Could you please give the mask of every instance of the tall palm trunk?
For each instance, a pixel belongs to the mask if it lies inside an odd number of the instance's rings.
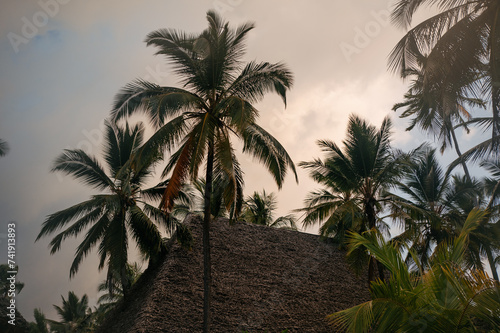
[[[496,264],[495,264],[492,252],[492,249],[488,246],[485,250],[487,257],[492,273],[493,279],[497,281],[499,281],[499,277],[497,271]]]
[[[489,43],[490,45],[490,60],[492,104],[492,152],[496,152],[499,146],[499,142],[498,138],[500,134],[500,69],[498,65],[500,62],[500,58],[498,42],[500,39],[500,6],[497,7],[491,30]]]
[[[120,280],[124,297],[128,299],[130,287],[130,285],[127,273],[127,266],[128,258],[127,253],[126,228],[125,223],[121,223],[120,234],[121,239],[120,243],[123,247],[120,254],[119,269],[118,271],[120,275]],[[126,209],[127,208],[123,207],[120,214],[120,220],[125,222],[126,216]]]
[[[210,311],[212,279],[211,274],[210,237],[211,207],[211,198],[213,178],[214,147],[212,140],[210,140],[208,146],[208,151],[206,171],[206,180],[204,198],[204,210],[203,233],[203,247],[204,269],[204,296],[203,319],[203,332],[206,333],[210,332],[211,315]]]
[[[456,152],[457,153],[459,158],[463,155],[462,154],[459,148],[458,141],[456,137],[455,131],[453,127],[454,126],[450,126],[450,132],[452,136],[453,141]],[[467,166],[465,161],[462,161],[461,163],[465,174],[466,176],[468,181],[471,181],[471,177]]]
[[[382,264],[373,257],[370,257],[368,271],[368,282],[370,287],[372,281],[376,280],[375,279],[376,269],[378,272],[379,277],[383,282],[384,278],[384,268]],[[369,230],[376,229],[376,216],[373,198],[369,198],[365,200],[365,214],[368,221]]]

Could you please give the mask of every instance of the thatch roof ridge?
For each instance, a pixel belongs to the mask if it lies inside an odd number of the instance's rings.
[[[212,305],[212,332],[280,332],[286,328],[291,332],[332,332],[325,320],[326,315],[368,300],[369,295],[366,280],[355,277],[345,262],[345,253],[336,246],[322,241],[319,236],[291,230],[278,229],[239,222],[230,226],[228,219],[215,219],[211,228],[213,294]],[[146,271],[131,292],[130,300],[115,312],[102,327],[101,332],[200,332],[202,327],[203,286],[202,281],[201,218],[193,215],[187,218],[185,222],[193,232],[194,244],[192,250],[187,251],[177,243],[173,243],[164,260],[156,269]]]

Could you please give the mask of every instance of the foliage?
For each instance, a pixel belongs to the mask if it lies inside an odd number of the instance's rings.
[[[120,280],[119,276],[121,272],[113,272],[114,276],[112,280],[114,284],[112,288],[109,288],[108,284],[108,280],[101,282],[98,287],[98,292],[105,292],[98,298],[98,304],[104,306],[104,309],[108,310],[124,297],[124,293],[122,287],[119,282]],[[140,277],[142,273],[140,265],[137,263],[132,264],[127,264],[127,278],[130,282],[132,287]]]
[[[242,220],[250,223],[262,225],[279,228],[285,228],[295,230],[297,229],[295,217],[291,214],[274,219],[274,212],[277,207],[277,200],[274,193],[267,194],[263,189],[262,193],[254,192],[252,196],[248,196],[245,200],[243,207]]]
[[[244,42],[249,31],[253,29],[253,24],[247,23],[233,30],[214,12],[210,11],[206,14],[210,27],[197,36],[170,29],[164,29],[149,33],[146,42],[159,48],[158,54],[163,54],[169,59],[184,88],[164,87],[140,80],[130,83],[117,95],[112,115],[117,120],[142,110],[147,114],[157,131],[147,144],[163,148],[172,155],[163,174],[171,172],[172,176],[163,198],[163,206],[168,212],[182,185],[189,176],[193,182],[197,179],[199,169],[204,161],[213,160],[213,181],[224,177],[229,181],[223,192],[224,205],[229,211],[242,193],[243,175],[234,153],[231,136],[235,136],[243,141],[243,152],[249,153],[266,166],[280,188],[288,167],[295,173],[293,162],[279,142],[255,122],[259,111],[252,105],[269,92],[276,92],[286,103],[286,91],[292,85],[292,75],[285,65],[253,62],[245,65],[240,61],[245,52]],[[212,176],[206,178],[207,186],[212,186]]]
[[[35,322],[30,322],[29,325],[29,333],[49,333],[49,329],[48,327],[47,320],[41,309],[36,308],[35,310],[34,308],[34,314]]]
[[[243,141],[243,152],[248,153],[265,165],[280,188],[289,169],[297,176],[293,162],[284,148],[275,138],[256,123],[259,112],[254,105],[268,92],[277,93],[286,105],[286,92],[292,85],[292,74],[283,63],[251,62],[245,65],[242,60],[244,54],[246,35],[255,27],[250,22],[233,29],[215,11],[209,11],[207,15],[208,27],[200,34],[190,34],[172,29],[163,29],[152,32],[146,38],[147,44],[157,46],[158,53],[167,57],[183,88],[165,87],[139,79],[124,87],[116,97],[112,115],[115,121],[141,111],[145,112],[157,130],[145,145],[163,149],[171,155],[162,176],[172,175],[163,195],[162,207],[169,214],[182,187],[190,179],[194,182],[198,177],[199,167],[206,166],[204,198],[203,250],[204,254],[204,333],[209,331],[209,311],[211,280],[210,248],[209,235],[212,205],[213,185],[224,183],[222,201],[226,210],[236,217],[240,213],[243,189],[243,173],[235,154],[232,140],[233,136]]]
[[[316,223],[323,223],[321,229],[322,235],[331,235],[338,241],[341,246],[345,246],[345,236],[348,231],[362,232],[372,229],[387,230],[387,226],[379,215],[384,205],[391,201],[391,196],[386,195],[388,189],[396,185],[406,165],[407,156],[391,148],[390,139],[392,123],[387,116],[378,129],[355,115],[351,115],[348,122],[347,137],[343,142],[343,148],[328,140],[319,140],[318,145],[328,154],[324,160],[316,159],[310,162],[302,162],[298,165],[310,170],[310,177],[327,188],[309,194],[306,200],[306,207],[301,210],[305,215],[302,225],[306,226]],[[377,265],[380,278],[383,276],[382,269],[375,261],[366,257],[364,251],[359,251],[348,257],[352,265],[359,273],[369,262],[368,275],[368,280],[373,281]]]
[[[168,232],[173,232],[177,221],[149,203],[148,200],[160,199],[168,182],[163,182],[152,188],[143,189],[145,181],[152,175],[152,169],[161,159],[161,154],[142,145],[145,128],[141,123],[131,128],[127,123],[123,129],[112,123],[106,123],[104,159],[109,176],[96,158],[88,155],[83,150],[67,150],[56,159],[53,170],[68,174],[92,187],[108,193],[95,195],[88,200],[47,216],[37,239],[57,231],[73,221],[71,225],[56,235],[50,243],[51,255],[59,250],[63,241],[69,237],[75,237],[88,229],[84,238],[78,247],[70,271],[70,277],[76,273],[83,259],[93,248],[97,247],[100,259],[99,268],[108,267],[107,281],[111,293],[113,285],[112,280],[114,272],[120,272],[120,282],[125,293],[131,285],[126,275],[127,254],[129,243],[129,232],[141,251],[153,264],[161,253],[163,244],[161,234],[156,223],[165,226]]]
[[[485,217],[487,212],[475,209],[470,213],[459,236],[452,241],[441,244],[431,259],[429,270],[423,270],[414,252],[409,250],[420,269],[418,273],[412,273],[395,245],[386,242],[380,234],[374,231],[367,232],[362,235],[353,233],[350,243],[351,251],[359,247],[364,247],[388,269],[391,275],[389,280],[385,282],[379,280],[372,282],[372,300],[348,309],[330,315],[329,319],[337,330],[351,332],[476,332],[480,324],[491,329],[500,329],[500,285],[481,270],[467,269],[464,256],[470,234]]]
[[[51,330],[56,333],[83,332],[93,332],[92,312],[88,304],[88,299],[87,295],[83,295],[81,300],[74,292],[70,291],[66,300],[62,295],[62,306],[54,305],[55,308],[61,320],[60,321],[48,320]]]
[[[499,19],[500,7],[497,0],[466,0],[462,1],[446,0],[400,0],[395,5],[392,15],[393,22],[398,26],[409,29],[390,54],[389,66],[393,70],[398,71],[402,77],[412,76],[419,67],[424,75],[422,89],[424,93],[430,92],[432,103],[449,115],[457,113],[456,106],[460,104],[459,96],[474,100],[487,98],[491,106],[492,115],[490,119],[477,118],[470,122],[489,127],[492,132],[491,139],[484,142],[465,152],[455,165],[471,158],[476,160],[497,152],[500,133],[500,25]],[[411,23],[418,9],[428,5],[435,5],[440,12],[410,28]],[[443,104],[443,96],[451,94],[448,107]]]
[[[9,146],[7,142],[1,139],[0,140],[0,157],[3,156],[5,156],[9,150]]]

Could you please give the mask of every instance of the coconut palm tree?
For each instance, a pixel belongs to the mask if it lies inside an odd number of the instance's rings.
[[[337,331],[348,332],[491,332],[500,329],[500,285],[481,270],[466,270],[464,257],[469,235],[485,216],[487,212],[475,209],[470,213],[459,236],[446,244],[441,245],[431,260],[430,270],[423,270],[419,264],[420,270],[416,273],[410,271],[401,254],[394,244],[388,243],[377,232],[369,231],[362,235],[352,234],[351,251],[357,247],[363,247],[370,251],[391,273],[388,281],[374,281],[371,288],[372,300],[345,310],[334,313],[329,318]],[[418,264],[418,257],[409,249]]]
[[[425,65],[427,58],[422,55],[419,55],[418,67],[407,69],[405,75],[413,78],[412,82],[408,91],[404,97],[404,102],[398,103],[393,107],[394,112],[403,107],[404,109],[401,118],[412,117],[409,127],[405,130],[410,131],[416,126],[433,135],[440,143],[440,152],[443,153],[448,146],[454,147],[459,159],[462,155],[456,133],[455,127],[462,126],[468,131],[467,123],[472,117],[470,113],[467,109],[470,107],[484,107],[484,102],[480,99],[466,96],[462,88],[467,80],[470,82],[477,78],[462,77],[460,82],[446,80],[445,82],[439,81],[440,78],[429,78],[430,75],[424,72]],[[468,179],[472,179],[464,159],[461,164]]]
[[[49,329],[48,327],[47,320],[41,309],[35,308],[34,310],[34,314],[35,322],[30,322],[29,325],[29,333],[49,333]]]
[[[435,149],[424,146],[418,157],[413,160],[411,166],[399,188],[405,198],[395,195],[394,216],[401,218],[403,232],[392,240],[396,243],[403,243],[415,252],[422,267],[427,268],[437,246],[448,241],[458,235],[471,211],[479,207],[486,208],[483,192],[483,183],[473,178],[451,176],[443,171],[435,157]],[[465,256],[470,266],[483,271],[483,259],[487,258],[492,269],[493,278],[497,280],[498,276],[493,264],[495,251],[498,242],[496,241],[498,233],[496,224],[490,223],[488,218],[484,218],[470,234]],[[407,256],[408,263],[413,262],[413,257]]]
[[[385,190],[395,185],[402,174],[404,163],[404,155],[392,149],[390,143],[391,120],[386,116],[379,129],[354,115],[350,115],[348,124],[347,137],[343,142],[343,149],[333,142],[326,140],[318,141],[318,145],[327,153],[326,159],[322,161],[318,159],[311,162],[301,162],[300,166],[310,170],[313,177],[329,187],[333,192],[318,192],[311,195],[308,207],[304,208],[306,221],[320,221],[324,216],[329,224],[336,225],[334,228],[339,235],[343,235],[347,230],[354,231],[360,231],[384,228],[385,224],[379,217],[383,204],[388,202],[392,199],[384,195]],[[369,259],[369,281],[374,280],[376,261]],[[379,276],[383,278],[382,270],[379,270]]]
[[[243,205],[243,211],[241,217],[245,222],[279,228],[285,228],[295,230],[297,229],[295,216],[291,214],[279,217],[274,220],[274,212],[277,207],[277,199],[274,193],[267,194],[263,189],[262,193],[254,192],[253,195],[247,197]]]
[[[306,228],[313,225],[320,224],[320,234],[325,237],[330,237],[343,248],[346,243],[346,231],[352,231],[361,232],[366,231],[366,225],[363,221],[363,211],[356,202],[355,197],[349,190],[344,190],[328,176],[330,165],[327,158],[323,161],[317,158],[313,162],[301,163],[300,165],[306,168],[310,169],[310,177],[323,186],[322,189],[315,190],[308,193],[305,199],[305,207],[295,210],[299,213],[303,213],[302,225]],[[328,148],[324,147],[325,151]]]
[[[85,293],[80,300],[73,291],[69,291],[67,300],[62,295],[62,306],[54,305],[55,308],[61,320],[60,321],[48,320],[52,331],[58,333],[81,332],[92,332],[92,313],[91,309],[88,305],[88,297]]]
[[[427,5],[435,5],[442,11],[434,16],[423,21],[407,31],[406,35],[400,40],[390,55],[390,67],[395,70],[399,70],[402,76],[406,77],[406,70],[416,66],[419,60],[419,55],[423,54],[428,58],[424,69],[425,75],[424,83],[443,82],[464,82],[462,89],[466,95],[473,97],[481,95],[488,96],[492,110],[492,120],[491,124],[492,132],[491,140],[485,143],[487,147],[480,146],[476,147],[476,153],[482,156],[491,153],[496,153],[500,136],[500,23],[498,19],[500,12],[500,4],[495,0],[466,0],[462,1],[444,0],[401,0],[396,3],[392,15],[395,24],[408,29],[417,10]],[[463,80],[464,77],[476,77],[476,81]]]
[[[66,300],[61,294],[62,302],[62,306],[53,305],[57,312],[61,320],[59,321],[49,321],[50,323],[51,330],[58,333],[63,332],[89,332],[93,331],[93,321],[92,311],[88,304],[88,297],[85,293],[80,299],[74,292],[70,291],[68,293],[68,297]]]
[[[0,140],[0,156],[5,156],[9,150],[9,146],[8,146],[7,142],[1,139]]]
[[[453,209],[452,201],[454,200],[452,185],[450,180],[451,176],[444,172],[437,161],[434,149],[424,145],[423,151],[414,158],[403,181],[397,187],[404,197],[393,194],[395,201],[393,207],[393,217],[401,219],[404,232],[393,239],[397,242],[411,242],[410,248],[418,253],[421,264],[426,267],[436,245],[453,237],[455,224],[450,220],[450,216],[454,214],[454,218],[460,218]]]
[[[162,251],[162,235],[156,223],[165,226],[168,232],[172,232],[176,223],[161,210],[150,204],[147,200],[160,200],[167,183],[163,183],[151,188],[144,188],[145,183],[152,174],[154,165],[162,159],[158,152],[147,151],[142,145],[145,127],[141,124],[131,127],[127,124],[123,128],[111,123],[106,123],[104,159],[108,170],[104,168],[98,160],[81,150],[67,150],[56,159],[52,171],[59,171],[68,174],[92,187],[106,192],[103,194],[98,194],[83,202],[49,215],[43,224],[36,240],[54,233],[72,222],[68,227],[58,233],[50,242],[51,254],[60,250],[62,242],[69,237],[75,237],[88,228],[83,240],[78,247],[70,271],[70,277],[76,274],[82,261],[93,248],[97,247],[100,259],[99,269],[108,268],[108,286],[111,292],[113,272],[120,272],[122,289],[126,295],[131,283],[127,278],[127,256],[130,236],[135,240],[140,251],[150,259],[150,264],[154,264]]]
[[[292,74],[283,63],[251,62],[245,65],[241,60],[245,52],[245,42],[247,34],[255,25],[248,23],[234,29],[212,10],[207,13],[208,28],[200,34],[190,34],[172,29],[164,29],[152,32],[146,38],[147,44],[156,46],[159,54],[165,55],[173,67],[175,73],[180,77],[182,88],[164,87],[140,80],[128,84],[117,96],[112,115],[117,120],[143,109],[158,130],[152,139],[172,154],[163,175],[171,173],[171,178],[163,197],[162,206],[169,213],[182,184],[189,178],[193,181],[198,178],[198,170],[205,164],[204,216],[203,227],[204,277],[204,333],[209,331],[209,314],[211,274],[209,231],[210,221],[211,197],[214,179],[226,176],[230,185],[223,190],[227,209],[239,213],[235,206],[238,195],[242,193],[243,175],[234,152],[232,137],[243,140],[243,152],[250,154],[265,165],[280,189],[288,169],[292,170],[296,176],[294,164],[285,149],[275,138],[256,123],[259,111],[253,106],[268,92],[276,92],[286,104],[286,91],[292,86]]]

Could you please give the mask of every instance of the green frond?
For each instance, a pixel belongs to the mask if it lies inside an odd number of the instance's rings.
[[[129,208],[129,217],[128,222],[132,235],[136,242],[142,254],[149,256],[156,256],[160,251],[162,243],[162,237],[156,225],[144,211],[136,205]]]
[[[219,130],[216,137],[216,143],[214,149],[214,187],[222,190],[222,203],[228,212],[234,207],[233,215],[238,216],[241,210],[241,206],[243,201],[243,188],[244,184],[243,173],[234,152],[228,133]]]
[[[226,126],[237,133],[242,133],[249,124],[253,124],[257,120],[258,114],[258,110],[253,107],[248,101],[242,98],[235,96],[231,96],[226,98],[219,102],[215,111],[215,114],[227,124]]]
[[[175,213],[178,208],[179,204],[176,202],[174,205],[172,213],[168,214],[163,210],[154,206],[148,204],[144,204],[142,210],[145,215],[146,216],[153,219],[159,225],[165,227],[169,235],[172,235],[175,230],[178,221],[175,218]]]
[[[143,169],[147,169],[163,158],[163,151],[170,152],[181,142],[187,131],[188,126],[184,115],[177,116],[179,117],[174,118],[157,130],[144,144],[137,152],[134,157],[135,169],[139,172]]]
[[[335,331],[344,332],[348,332],[363,333],[368,332],[372,326],[374,314],[373,313],[373,302],[369,301],[351,308],[341,311],[335,313],[327,317],[333,327]]]
[[[291,88],[293,81],[293,76],[289,69],[283,63],[272,64],[265,62],[261,63],[251,62],[245,66],[241,73],[227,90],[229,95],[239,97],[253,103],[260,101],[267,92],[276,92],[282,99],[286,107],[286,91]]]
[[[88,200],[68,208],[49,215],[42,225],[42,228],[35,241],[37,241],[42,237],[50,234],[60,229],[73,220],[77,220],[96,210],[103,210],[105,206],[109,204],[112,197],[103,195],[104,196],[95,196]]]
[[[294,164],[290,157],[282,145],[272,136],[262,128],[255,124],[254,124],[246,128],[243,138],[244,142],[243,152],[248,152],[266,166],[268,170],[275,180],[279,188],[281,188],[288,168],[290,168],[294,174],[297,182],[298,182],[298,178]]]
[[[198,96],[186,90],[172,87],[162,87],[156,84],[141,80],[136,80],[126,85],[115,97],[114,105],[110,115],[114,122],[138,112],[145,113],[156,128],[159,128],[166,120],[180,115],[182,111],[203,107],[203,103]]]
[[[80,243],[76,250],[74,259],[70,269],[70,277],[74,276],[77,272],[82,261],[88,254],[97,243],[102,240],[109,226],[110,222],[107,215],[103,215],[88,231],[85,236],[84,240]]]
[[[109,189],[113,189],[114,185],[111,179],[106,174],[104,170],[96,159],[87,155],[83,150],[78,149],[76,150],[66,150],[56,159],[52,168],[51,172],[59,171],[72,176],[76,179],[80,180],[87,185],[100,190]]]
[[[9,150],[9,146],[7,142],[1,139],[0,140],[0,156],[5,156]]]
[[[93,223],[101,217],[103,212],[102,208],[97,208],[79,219],[79,220],[75,221],[71,226],[54,237],[50,243],[51,248],[50,253],[53,254],[59,250],[60,250],[61,244],[65,239],[72,236],[75,237],[86,227],[90,224]]]

